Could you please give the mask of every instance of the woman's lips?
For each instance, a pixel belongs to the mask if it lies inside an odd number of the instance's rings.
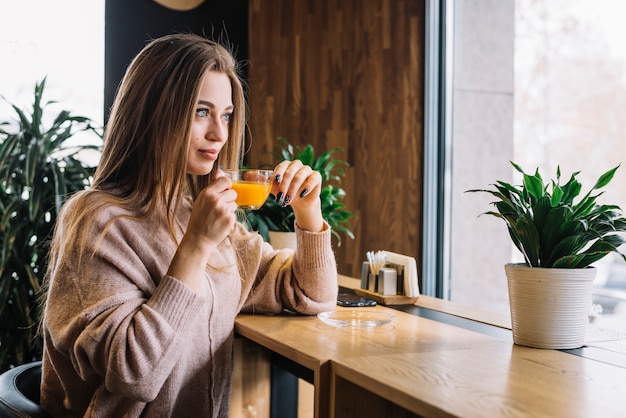
[[[199,153],[205,158],[213,161],[217,159],[219,152],[218,150],[199,150]]]

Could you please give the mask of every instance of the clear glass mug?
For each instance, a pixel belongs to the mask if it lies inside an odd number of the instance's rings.
[[[238,194],[236,201],[238,208],[252,210],[259,209],[266,201],[270,193],[272,185],[272,177],[271,179],[272,170],[254,169],[223,169],[222,171],[231,179],[233,188]]]

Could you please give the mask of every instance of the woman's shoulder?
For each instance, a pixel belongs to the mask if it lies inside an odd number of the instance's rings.
[[[89,189],[75,193],[64,204],[61,211],[64,217],[78,217],[86,215],[90,218],[96,219],[102,217],[107,218],[113,215],[133,215],[139,212],[130,205],[126,204],[116,195],[106,191]]]
[[[77,232],[83,230],[91,234],[114,228],[120,228],[124,230],[142,228],[138,225],[156,217],[146,217],[138,207],[109,192],[100,190],[85,190],[75,194],[66,201],[59,215],[59,228]]]

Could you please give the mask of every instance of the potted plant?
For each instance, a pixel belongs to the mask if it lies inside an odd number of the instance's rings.
[[[17,120],[0,122],[0,365],[0,371],[41,357],[41,342],[36,330],[39,318],[37,297],[47,265],[48,241],[58,213],[66,198],[75,191],[86,188],[95,169],[82,161],[79,155],[82,151],[100,149],[95,145],[70,145],[67,141],[80,131],[93,132],[99,142],[102,137],[89,118],[72,115],[63,109],[53,120],[48,121],[45,114],[46,106],[55,102],[42,103],[46,78],[36,84],[31,112],[24,111],[12,104]]]
[[[272,154],[276,164],[283,160],[293,160],[298,159],[320,173],[322,178],[322,189],[320,195],[322,211],[322,215],[331,228],[332,234],[338,239],[338,245],[341,245],[341,234],[345,235],[353,239],[354,235],[349,226],[348,220],[353,217],[353,213],[345,209],[343,202],[345,191],[338,185],[345,174],[341,167],[349,165],[346,161],[332,157],[334,153],[341,150],[341,148],[335,148],[321,154],[316,157],[314,147],[310,144],[303,147],[292,145],[286,138],[278,137],[279,143]],[[278,247],[283,245],[275,243],[274,233],[294,233],[294,216],[292,208],[288,206],[284,207],[278,204],[275,199],[269,198],[261,208],[247,213],[247,219],[251,226],[258,231],[266,240],[271,242]],[[275,164],[268,164],[267,167],[273,167]]]
[[[523,175],[523,185],[513,185],[498,180],[492,189],[475,189],[467,192],[487,192],[498,199],[492,203],[496,210],[483,213],[502,219],[506,224],[510,236],[515,246],[523,255],[525,262],[517,264],[510,263],[505,266],[510,303],[513,337],[515,343],[532,347],[565,349],[583,346],[591,306],[592,288],[595,271],[591,264],[611,253],[616,253],[626,260],[618,247],[626,241],[621,234],[626,231],[626,220],[622,217],[619,206],[597,204],[597,198],[604,192],[591,193],[606,186],[613,178],[618,166],[604,173],[590,190],[578,202],[573,201],[580,195],[582,187],[576,177],[580,172],[574,172],[565,184],[560,183],[561,173],[558,167],[555,179],[545,183],[538,169],[533,175],[525,173],[520,166],[511,162],[514,168]]]

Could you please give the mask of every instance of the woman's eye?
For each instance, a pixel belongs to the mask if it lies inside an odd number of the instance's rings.
[[[231,121],[232,117],[233,117],[233,113],[227,113],[222,116],[222,119],[227,122]]]
[[[209,116],[209,110],[205,108],[199,108],[197,109],[196,110],[196,116],[204,118]]]

